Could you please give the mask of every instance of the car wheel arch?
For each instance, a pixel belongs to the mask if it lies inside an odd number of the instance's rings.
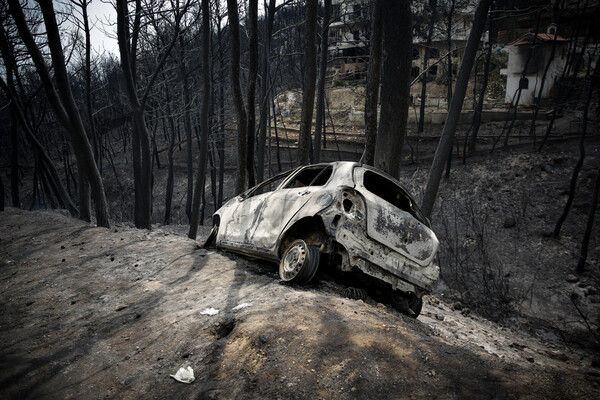
[[[327,234],[323,220],[320,216],[308,216],[299,219],[289,226],[280,236],[278,241],[277,252],[279,259],[287,247],[292,242],[297,239],[301,239],[305,240],[307,244],[313,245],[319,247],[327,241]]]

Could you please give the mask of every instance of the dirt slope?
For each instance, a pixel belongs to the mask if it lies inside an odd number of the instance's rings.
[[[92,227],[57,213],[8,210],[0,214],[0,399],[69,398],[81,399],[120,398],[458,398],[598,398],[600,391],[598,370],[589,368],[590,361],[584,353],[574,353],[450,309],[436,298],[430,297],[419,320],[411,320],[372,300],[354,301],[340,297],[341,286],[321,279],[304,289],[280,284],[273,266],[199,248],[196,242],[158,229],[151,232],[121,227],[109,229]],[[184,365],[193,367],[197,380],[187,386],[168,377]],[[220,311],[215,315],[201,314],[210,307]]]

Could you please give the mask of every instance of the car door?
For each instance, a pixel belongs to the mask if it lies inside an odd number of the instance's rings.
[[[244,248],[248,250],[257,250],[258,247],[254,237],[262,217],[263,204],[273,193],[272,189],[277,187],[290,174],[289,172],[272,178],[262,183],[251,189],[234,199],[234,202],[222,216],[221,225],[223,229],[221,244],[230,247],[234,246]]]
[[[311,197],[316,192],[326,183],[332,173],[332,166],[328,165],[317,165],[315,166],[308,166],[300,170],[292,176],[284,183],[282,187],[270,194],[263,204],[261,213],[262,217],[258,223],[257,229],[253,233],[253,240],[256,245],[275,256],[277,250],[275,247],[280,234],[287,224],[298,212]]]

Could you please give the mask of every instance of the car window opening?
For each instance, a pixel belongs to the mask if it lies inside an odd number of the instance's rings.
[[[289,176],[289,172],[277,175],[265,181],[257,186],[252,190],[248,192],[246,198],[248,198],[261,194],[270,192],[276,189],[287,176]]]
[[[419,220],[422,219],[414,212],[411,199],[406,195],[402,189],[398,187],[395,183],[380,175],[368,170],[364,172],[363,181],[363,185],[367,190],[398,208],[409,213]]]
[[[333,168],[330,166],[325,166],[327,167],[306,168],[296,175],[292,181],[285,188],[296,188],[308,186],[322,186],[326,184],[332,174]]]

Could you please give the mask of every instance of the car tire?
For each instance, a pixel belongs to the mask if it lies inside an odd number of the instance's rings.
[[[398,311],[406,315],[416,319],[421,312],[423,303],[422,298],[417,297],[414,293],[407,293],[396,290],[392,295],[392,306]]]
[[[286,249],[281,258],[279,268],[279,274],[281,279],[286,282],[301,284],[306,284],[312,280],[315,275],[318,268],[320,256],[318,248],[308,244],[303,240],[299,239],[292,242]]]
[[[411,298],[409,300],[409,307],[414,314],[410,316],[416,319],[420,314],[422,309],[423,303],[423,302],[422,298],[418,298],[415,294],[411,294]]]

